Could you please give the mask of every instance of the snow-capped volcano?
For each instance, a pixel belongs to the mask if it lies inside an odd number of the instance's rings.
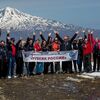
[[[4,34],[7,30],[11,30],[10,31],[14,37],[19,38],[20,36],[26,38],[28,36],[32,35],[32,32],[36,32],[43,31],[45,33],[50,32],[54,32],[55,30],[60,32],[62,36],[66,34],[71,35],[76,31],[79,30],[81,31],[83,28],[78,26],[75,26],[71,24],[70,25],[61,23],[61,22],[54,20],[47,19],[40,17],[34,16],[21,12],[18,10],[14,8],[8,7],[7,7],[3,9],[0,9],[0,28]],[[7,35],[3,34],[1,35],[1,39],[4,38],[5,38],[5,36]],[[95,33],[100,32],[100,30],[97,31],[97,29]],[[15,33],[18,33],[16,36]],[[88,29],[87,27],[86,31]],[[24,34],[19,34],[22,33]],[[46,33],[45,35],[47,35]]]
[[[66,25],[60,22],[59,22],[52,20],[45,19],[41,17],[34,16],[21,12],[16,9],[8,7],[4,8],[6,9],[0,9],[0,28],[3,29],[7,29],[5,30],[10,29],[12,29],[17,31],[24,30],[40,30],[44,31],[49,29],[50,30],[54,30],[56,28],[66,28]]]

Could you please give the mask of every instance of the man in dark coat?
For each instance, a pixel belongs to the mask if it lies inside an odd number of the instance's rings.
[[[82,71],[82,67],[83,57],[83,39],[84,38],[80,37],[78,39],[78,60],[77,61],[79,73],[83,72]]]
[[[5,44],[4,40],[3,42],[2,40],[0,43],[0,79],[2,77],[6,77],[7,75],[7,58],[6,49],[7,51]]]
[[[57,32],[55,33],[57,38],[58,38],[61,43],[61,48],[60,46],[62,52],[63,51],[67,51],[72,50],[72,43],[73,41],[76,37],[79,32],[76,32],[72,38],[70,40],[68,36],[64,36],[64,39],[63,39],[60,37],[58,32]],[[73,73],[72,68],[72,61],[63,61],[62,64],[62,68],[63,72],[68,73],[66,72]]]
[[[33,47],[35,40],[35,33],[33,33],[33,38],[27,38],[27,42],[25,46],[25,51],[34,51],[34,45]],[[33,75],[33,71],[35,66],[35,62],[29,62],[29,65],[25,66],[27,67],[27,75],[31,75],[29,76]]]

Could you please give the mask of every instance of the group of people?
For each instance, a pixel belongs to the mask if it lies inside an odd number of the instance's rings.
[[[71,61],[63,61],[62,64],[62,72],[65,73],[80,73],[85,72],[100,71],[100,40],[97,38],[94,39],[93,34],[93,32],[88,31],[88,33],[87,35],[85,31],[83,31],[84,37],[79,36],[79,32],[75,32],[75,34],[71,38],[68,36],[67,35],[62,39],[58,32],[55,32],[55,38],[52,38],[51,33],[48,34],[48,36],[47,41],[44,37],[42,32],[38,33],[40,34],[41,41],[40,39],[35,39],[36,37],[36,33],[33,33],[33,37],[28,37],[26,41],[22,39],[20,39],[15,45],[15,38],[12,38],[11,39],[9,31],[7,34],[6,41],[1,40],[0,43],[0,78],[4,77],[11,78],[21,77],[25,75],[26,76],[30,76],[34,75],[34,72],[39,75],[43,74],[54,73],[59,73],[60,71],[60,64],[59,62],[55,62],[55,72],[54,70],[54,66],[53,62],[39,62],[35,63],[35,62],[24,63],[23,60],[23,56],[22,52],[25,51],[33,51],[38,52],[43,51],[41,52],[54,51],[56,52],[63,51],[78,50],[78,56],[77,60]],[[91,63],[93,61],[93,66]],[[92,57],[93,59],[92,61],[91,59]],[[74,66],[74,70],[73,68]],[[78,38],[77,36],[78,35]]]

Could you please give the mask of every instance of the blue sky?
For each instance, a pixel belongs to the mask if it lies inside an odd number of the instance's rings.
[[[85,27],[100,29],[100,0],[0,0],[0,8],[5,8],[7,6],[13,7],[18,9],[19,10],[35,16],[38,16],[49,19],[53,19],[59,21],[60,21],[66,24],[72,24]]]

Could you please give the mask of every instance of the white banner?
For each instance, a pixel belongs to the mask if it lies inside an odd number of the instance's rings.
[[[70,50],[72,51],[67,51],[53,52],[36,52],[30,51],[32,52],[26,51],[28,52],[23,52],[23,58],[24,62],[54,62],[67,61],[77,60],[78,52],[77,50]]]

